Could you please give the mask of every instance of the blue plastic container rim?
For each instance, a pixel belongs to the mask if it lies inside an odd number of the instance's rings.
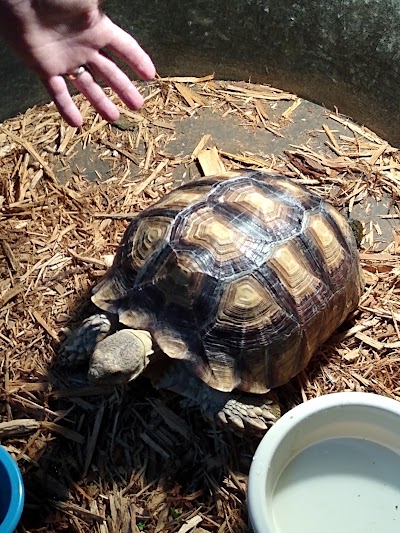
[[[8,477],[11,492],[8,505],[8,509],[0,524],[0,533],[14,533],[22,514],[24,503],[24,487],[21,474],[17,464],[12,457],[3,446],[0,445],[0,464],[4,469]],[[1,481],[0,479],[0,490],[2,490]]]

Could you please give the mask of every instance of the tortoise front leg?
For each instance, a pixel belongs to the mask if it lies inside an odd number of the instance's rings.
[[[63,366],[76,366],[84,363],[88,361],[95,348],[98,343],[115,330],[115,327],[109,317],[104,313],[99,313],[91,316],[84,320],[80,327],[76,330],[65,340],[60,349],[58,359],[58,363]]]

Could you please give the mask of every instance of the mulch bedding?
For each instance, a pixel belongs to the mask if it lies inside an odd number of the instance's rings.
[[[126,387],[89,387],[82,372],[68,372],[57,367],[57,352],[63,337],[91,312],[90,290],[109,266],[124,229],[136,212],[153,204],[179,182],[172,176],[204,174],[243,167],[283,172],[318,192],[338,207],[351,211],[358,202],[390,196],[395,212],[386,216],[396,219],[400,182],[400,152],[371,132],[337,113],[325,115],[346,129],[343,135],[325,123],[321,124],[326,150],[315,153],[309,145],[293,146],[279,157],[264,158],[250,152],[232,153],[212,143],[211,135],[203,135],[191,155],[171,155],[167,146],[176,133],[176,124],[206,107],[222,117],[235,114],[245,127],[262,128],[279,137],[299,106],[307,104],[294,95],[267,86],[218,81],[210,77],[159,79],[143,88],[147,103],[141,112],[130,112],[115,98],[121,109],[121,119],[113,126],[100,119],[80,96],[75,97],[85,117],[85,127],[76,129],[63,125],[53,105],[38,106],[0,125],[0,441],[20,464],[26,487],[26,505],[18,532],[198,532],[247,532],[246,485],[250,463],[258,441],[248,436],[238,437],[203,421],[196,409],[182,405],[174,394],[154,390],[144,378]],[[361,257],[367,286],[359,308],[339,331],[320,349],[306,370],[277,392],[285,409],[319,395],[339,391],[369,391],[400,400],[400,337],[399,234],[393,230],[393,240],[379,254],[374,247],[381,232],[379,217],[366,225]],[[76,155],[89,147],[108,173],[90,181],[76,162]],[[285,107],[279,115],[271,112],[278,102]]]

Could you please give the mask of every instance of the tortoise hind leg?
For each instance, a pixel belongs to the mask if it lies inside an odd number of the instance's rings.
[[[280,417],[280,408],[272,394],[268,393],[261,395],[240,393],[236,391],[228,392],[223,392],[213,389],[191,373],[184,363],[180,361],[171,363],[170,367],[154,385],[158,388],[164,388],[175,392],[187,398],[190,404],[198,406],[206,418],[212,419],[218,424],[228,428],[235,432],[246,432],[262,434]]]
[[[60,349],[58,359],[58,363],[63,366],[76,366],[88,361],[97,344],[115,330],[115,325],[109,316],[104,313],[99,313],[91,316],[84,320],[78,329],[74,331],[71,335],[66,338]]]
[[[278,420],[281,414],[280,408],[273,396],[269,394],[258,395],[252,394],[247,395],[231,392],[233,393],[221,393],[224,394],[229,394],[229,398],[221,409],[214,416],[220,424],[226,425],[234,431],[249,431],[262,434],[275,422]]]

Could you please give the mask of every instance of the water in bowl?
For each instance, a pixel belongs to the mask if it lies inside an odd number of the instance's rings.
[[[283,471],[277,482],[273,496],[272,505],[276,533],[400,533],[400,455],[382,445],[361,439],[349,438],[338,438],[320,442],[309,447],[294,458]]]

